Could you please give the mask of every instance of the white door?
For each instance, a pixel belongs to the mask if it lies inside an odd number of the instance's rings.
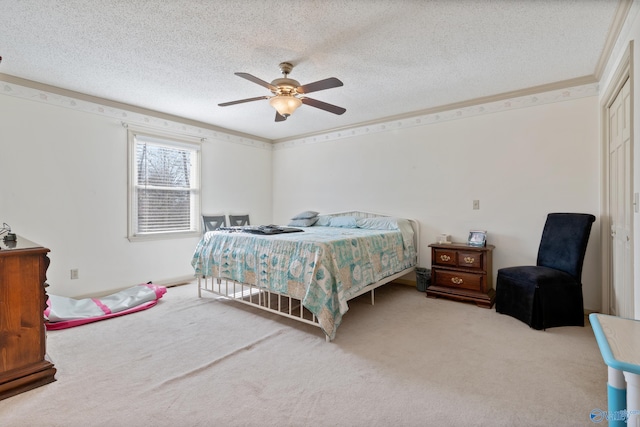
[[[611,285],[609,291],[609,314],[633,318],[633,282],[632,235],[632,221],[633,209],[632,198],[631,153],[630,110],[630,82],[628,79],[616,96],[609,108],[609,207],[611,222]]]

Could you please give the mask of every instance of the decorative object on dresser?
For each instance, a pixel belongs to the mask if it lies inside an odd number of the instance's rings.
[[[475,246],[482,247],[486,245],[486,231],[478,230],[471,230],[469,234],[468,241],[467,243],[471,246]]]
[[[438,242],[436,243],[443,244],[450,244],[451,242],[451,236],[447,234],[440,234],[438,238]]]
[[[495,298],[495,292],[492,279],[492,258],[493,244],[480,247],[462,243],[439,244],[435,243],[430,245],[432,262],[431,271],[431,284],[426,290],[426,295],[431,298],[442,297],[462,301],[471,301],[484,308],[492,308]]]
[[[46,359],[45,338],[45,328],[43,316],[47,299],[45,290],[46,272],[49,264],[48,249],[17,236],[15,240],[0,242],[0,400],[10,397],[54,381],[56,370],[51,362]]]

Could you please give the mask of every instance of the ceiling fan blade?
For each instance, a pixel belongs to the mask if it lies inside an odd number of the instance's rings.
[[[313,99],[305,97],[301,98],[302,103],[313,107],[317,108],[339,115],[340,115],[347,111],[344,108]]]
[[[218,106],[219,106],[223,107],[242,103],[260,100],[267,99],[271,98],[268,96],[259,96],[261,97],[257,97],[239,100],[228,102],[218,104]]]
[[[297,92],[303,94],[309,93],[322,90],[343,86],[343,83],[338,79],[334,77],[333,77],[307,84],[296,88]]]
[[[286,120],[286,117],[282,115],[278,112],[276,110],[275,122],[281,122]]]
[[[271,91],[272,91],[276,92],[277,88],[269,83],[250,74],[241,72],[240,72],[233,73],[238,76],[267,88]]]

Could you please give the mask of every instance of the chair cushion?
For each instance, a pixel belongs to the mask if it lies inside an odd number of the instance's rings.
[[[563,271],[543,266],[518,266],[500,269],[497,274],[511,281],[517,281],[523,283],[529,283],[533,286],[540,287],[556,284],[560,284],[564,286],[568,284],[580,286],[573,276]]]
[[[526,323],[534,329],[543,329],[549,327],[565,325],[583,325],[582,293],[581,284],[571,275],[562,271],[540,266],[518,266],[499,269],[496,282],[496,311],[516,318]]]

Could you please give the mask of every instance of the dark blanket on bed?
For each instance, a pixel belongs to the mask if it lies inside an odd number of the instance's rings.
[[[222,231],[243,232],[255,234],[266,235],[272,235],[277,234],[299,232],[305,231],[299,228],[289,227],[274,225],[261,225],[259,226],[253,226],[231,227],[221,227],[220,230]]]

